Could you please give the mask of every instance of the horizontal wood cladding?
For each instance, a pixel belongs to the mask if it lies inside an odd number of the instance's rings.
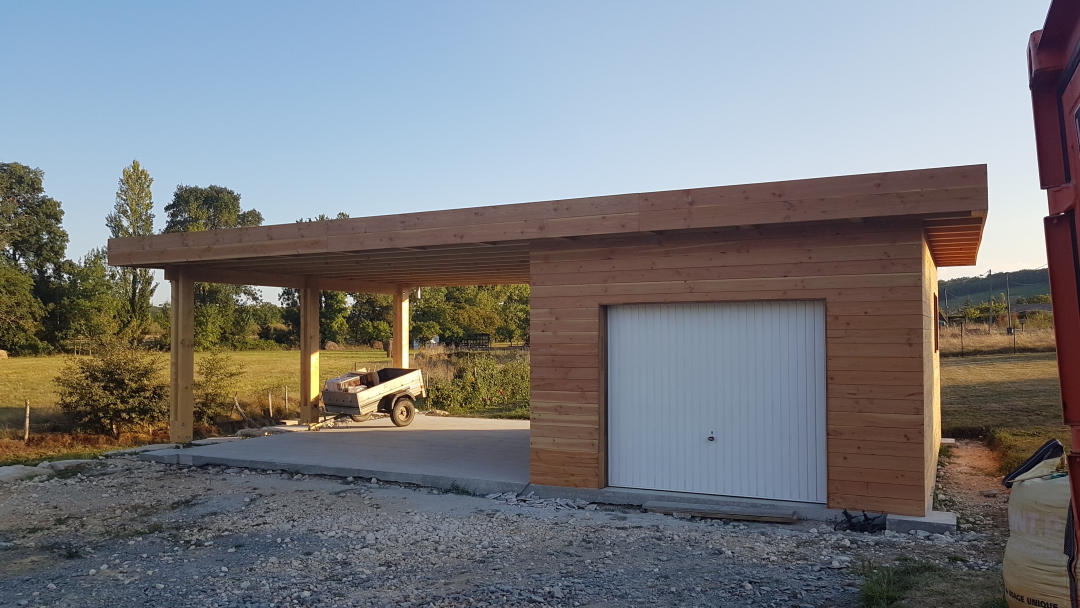
[[[925,358],[925,244],[920,221],[871,222],[741,229],[682,235],[602,236],[534,245],[530,263],[532,282],[532,483],[598,488],[605,486],[605,422],[602,307],[623,304],[817,299],[826,301],[827,423],[830,507],[922,515],[930,489],[927,485],[926,363]]]

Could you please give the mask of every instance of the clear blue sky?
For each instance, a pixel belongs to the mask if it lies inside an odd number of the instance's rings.
[[[1041,222],[1047,206],[1038,182],[1025,62],[1026,38],[1042,25],[1049,1],[949,2],[379,2],[7,2],[0,4],[0,162],[15,161],[44,169],[46,192],[64,203],[72,259],[106,243],[105,214],[111,209],[121,169],[137,158],[153,175],[159,229],[175,186],[219,184],[241,192],[243,205],[261,210],[269,224],[343,210],[355,216],[539,200],[979,163],[989,164],[990,213],[978,266],[943,270],[943,278],[1044,265]]]

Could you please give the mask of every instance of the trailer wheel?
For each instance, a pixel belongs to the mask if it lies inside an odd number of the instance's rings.
[[[361,415],[351,415],[350,417],[351,421],[356,422],[365,422],[371,419],[371,414],[365,414]]]
[[[395,402],[390,414],[390,418],[395,425],[399,427],[408,426],[413,421],[415,414],[415,406],[413,400],[407,396],[402,396]]]

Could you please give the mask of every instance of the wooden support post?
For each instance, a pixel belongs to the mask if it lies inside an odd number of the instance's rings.
[[[170,404],[170,440],[179,443],[191,441],[193,436],[194,382],[194,282],[189,274],[180,269],[171,281],[171,327]]]
[[[305,278],[304,286],[300,291],[300,311],[301,383],[299,399],[300,421],[303,424],[318,422],[318,406],[320,370],[320,292],[314,279]]]
[[[410,344],[409,335],[410,316],[409,303],[410,289],[406,287],[398,287],[394,293],[393,311],[394,317],[392,347],[393,367],[398,368],[409,368],[409,348]]]
[[[24,443],[28,443],[30,434],[30,402],[27,397],[25,400],[25,414],[24,433],[24,437],[23,439]]]

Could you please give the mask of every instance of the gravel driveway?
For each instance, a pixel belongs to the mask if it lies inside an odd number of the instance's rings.
[[[503,499],[448,494],[425,488],[361,480],[310,477],[217,467],[195,468],[143,462],[123,457],[101,460],[52,475],[0,485],[0,606],[30,605],[69,606],[508,606],[857,606],[858,565],[866,560],[885,564],[902,555],[924,558],[958,570],[1000,568],[1000,538],[969,533],[957,536],[837,533],[820,521],[792,525],[727,523],[643,513],[636,509],[539,501],[530,507]]]

